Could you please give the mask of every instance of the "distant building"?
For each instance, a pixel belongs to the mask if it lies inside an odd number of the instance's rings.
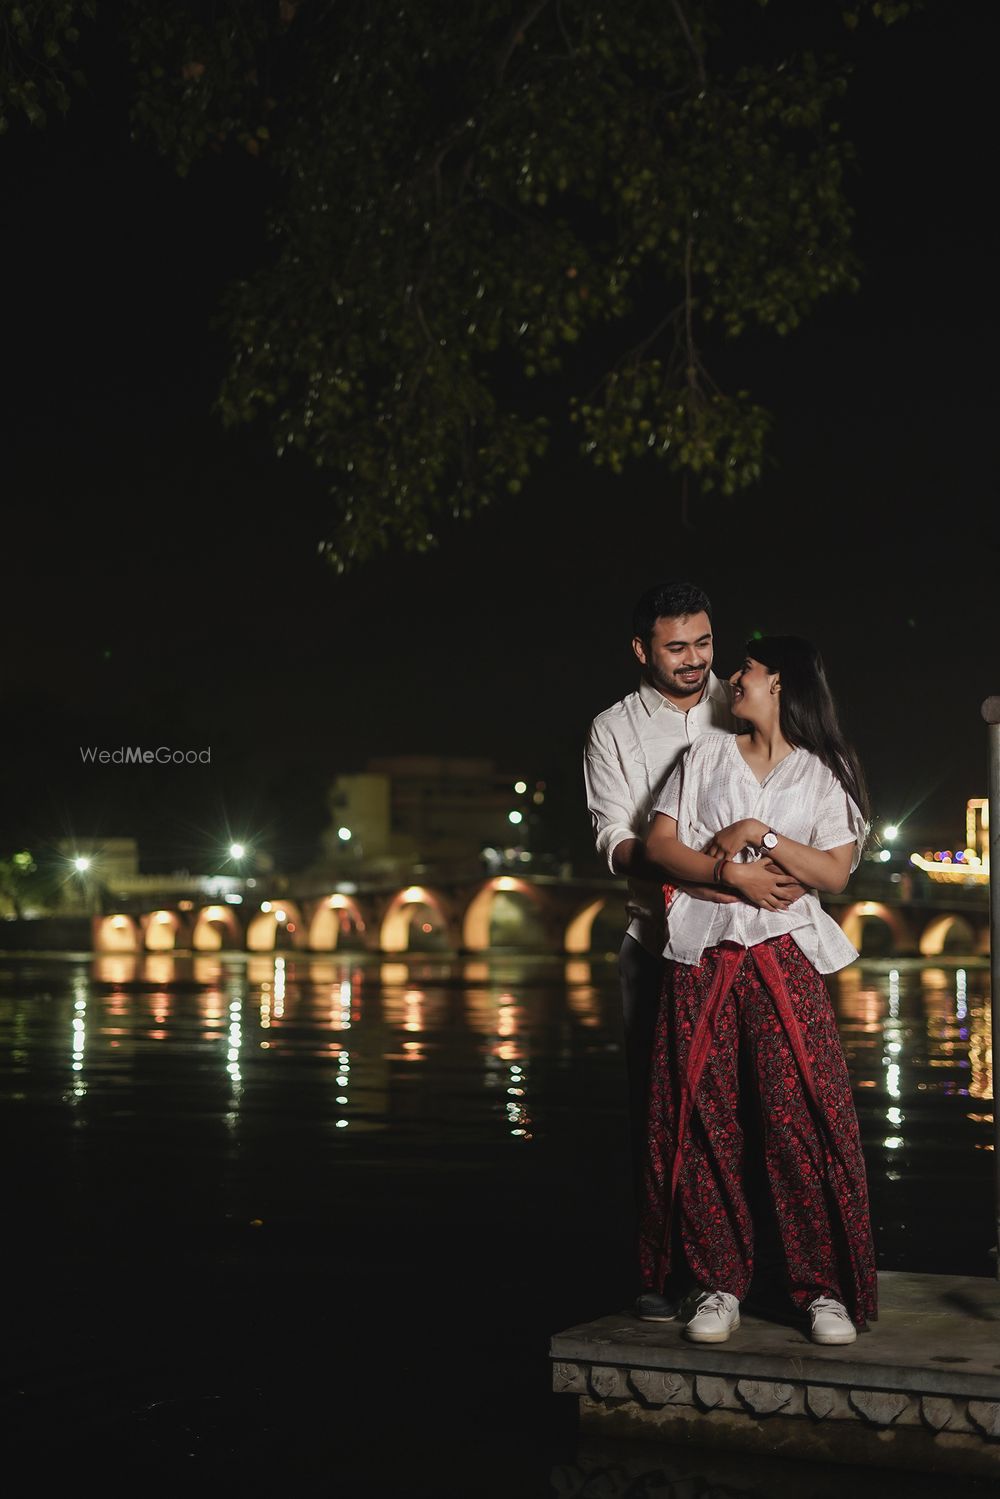
[[[64,867],[56,898],[58,909],[68,913],[94,912],[100,909],[101,891],[138,875],[139,858],[137,841],[132,838],[109,838],[103,839],[76,838],[59,840],[55,845],[57,854]]]
[[[65,860],[68,868],[75,869],[76,862],[85,859],[89,861],[87,870],[78,873],[90,873],[102,883],[107,885],[118,879],[136,875],[139,871],[138,841],[133,838],[118,838],[96,839],[61,839],[56,846],[59,856]]]
[[[57,900],[58,909],[64,912],[97,912],[107,903],[133,898],[149,901],[174,899],[178,896],[238,899],[247,882],[237,873],[206,876],[193,875],[186,870],[163,873],[140,873],[138,843],[132,838],[87,839],[60,840],[55,847],[64,867]]]
[[[327,797],[333,820],[324,838],[325,859],[342,866],[346,859],[365,862],[454,862],[479,858],[485,848],[526,847],[529,828],[544,798],[544,787],[498,770],[493,761],[476,758],[409,756],[370,759],[364,772],[337,776]]]

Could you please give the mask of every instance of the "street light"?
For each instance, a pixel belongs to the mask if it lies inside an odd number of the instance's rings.
[[[343,826],[338,827],[338,838],[345,843],[349,842],[352,838],[352,831],[349,827]]]
[[[81,890],[85,907],[92,914],[98,914],[99,907],[96,881],[94,877],[93,862],[92,856],[78,855],[71,860],[73,869],[80,877]]]
[[[886,842],[893,842],[898,838],[900,830],[898,826],[894,824],[887,824],[883,829],[883,840]]]
[[[230,858],[236,861],[242,860],[246,852],[245,846],[241,843],[237,842],[230,843],[229,852]]]

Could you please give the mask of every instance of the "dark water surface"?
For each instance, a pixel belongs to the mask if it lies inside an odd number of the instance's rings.
[[[5,1448],[39,1476],[48,1470],[133,1494],[185,1481],[298,1494],[371,1495],[765,1495],[842,1493],[844,1476],[802,1466],[675,1454],[602,1454],[577,1444],[575,1401],[550,1394],[546,1343],[552,1331],[626,1306],[632,1290],[623,1071],[614,962],[507,957],[476,959],[151,954],[147,956],[7,956],[0,960],[0,1091],[5,1309],[0,1351]],[[832,985],[866,1145],[879,1268],[993,1275],[992,1122],[988,968],[970,964],[864,963],[844,971]],[[920,1478],[880,1476],[880,1495],[922,1493]]]

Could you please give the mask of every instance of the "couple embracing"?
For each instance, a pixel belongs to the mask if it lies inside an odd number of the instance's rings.
[[[727,684],[714,675],[711,605],[701,589],[679,581],[650,589],[635,607],[632,646],[641,668],[641,687],[594,719],[586,743],[585,776],[596,845],[614,872],[627,876],[629,927],[619,956],[638,1218],[639,1295],[634,1310],[642,1320],[672,1321],[682,1297],[694,1292],[683,1333],[694,1342],[724,1342],[737,1328],[754,1271],[755,1221],[765,1210],[778,1235],[786,1293],[818,1344],[847,1344],[877,1316],[877,1284],[864,1162],[847,1069],[824,976],[852,963],[858,953],[820,903],[819,894],[842,891],[857,864],[870,826],[867,793],[857,755],[844,738],[818,651],[800,636],[771,636],[749,641]]]

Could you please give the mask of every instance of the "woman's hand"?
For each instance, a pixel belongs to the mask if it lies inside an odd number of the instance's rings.
[[[758,847],[768,825],[757,819],[744,818],[718,831],[707,846],[705,851],[716,858],[721,857],[733,858],[747,846]]]
[[[741,898],[733,891],[724,889],[717,885],[697,884],[680,881],[675,881],[676,888],[694,898],[711,903],[723,904],[738,903]]]
[[[722,871],[722,882],[737,891],[746,899],[759,908],[774,911],[786,911],[796,893],[789,893],[789,887],[795,883],[768,861],[754,861],[749,863],[727,862]]]

